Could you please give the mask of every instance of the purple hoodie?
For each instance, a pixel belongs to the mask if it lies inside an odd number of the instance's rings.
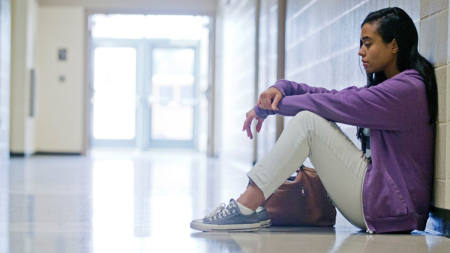
[[[310,111],[332,121],[366,128],[370,128],[372,162],[368,167],[363,186],[363,206],[364,216],[369,229],[374,232],[380,233],[396,231],[424,230],[428,216],[430,204],[433,176],[434,156],[435,124],[429,124],[430,116],[428,110],[427,98],[423,79],[416,70],[406,70],[376,86],[368,88],[349,87],[340,91],[314,87],[285,80],[279,80],[273,87],[277,88],[284,96],[278,104],[279,111],[266,110],[255,107],[256,114],[261,118],[265,118],[269,115],[278,114],[286,116],[293,116],[304,110]]]

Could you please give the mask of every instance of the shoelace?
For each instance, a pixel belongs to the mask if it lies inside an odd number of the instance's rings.
[[[217,220],[218,218],[221,219],[222,217],[226,217],[228,215],[232,213],[228,210],[232,207],[229,204],[228,208],[224,203],[222,203],[213,211],[208,215],[204,217],[206,218],[204,219],[208,219],[211,221],[212,219]],[[234,214],[234,209],[233,212]]]

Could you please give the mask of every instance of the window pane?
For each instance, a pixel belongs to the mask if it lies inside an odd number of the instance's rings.
[[[152,83],[152,94],[168,95],[171,90],[171,97],[160,96],[156,100],[157,102],[152,105],[151,126],[151,137],[155,140],[190,140],[193,138],[194,116],[194,110],[192,104],[186,103],[183,99],[189,96],[185,94],[192,93],[194,85],[194,77],[193,73],[194,67],[194,57],[195,53],[193,49],[159,48],[153,50],[152,59],[153,72]]]
[[[135,117],[136,103],[135,99],[136,93],[136,50],[133,48],[112,48],[102,47],[95,49],[94,56],[94,87],[93,110],[93,135],[95,139],[111,139],[115,140],[126,139],[135,139]]]

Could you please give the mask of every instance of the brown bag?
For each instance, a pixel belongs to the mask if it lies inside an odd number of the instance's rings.
[[[302,166],[297,172],[296,178],[292,181],[287,180],[273,195],[266,200],[265,205],[273,225],[278,226],[334,226],[336,221],[336,209],[332,204],[322,183],[314,169]]]

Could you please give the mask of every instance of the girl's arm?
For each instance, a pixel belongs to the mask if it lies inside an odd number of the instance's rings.
[[[311,94],[320,93],[330,93],[334,94],[338,92],[337,90],[328,90],[324,88],[316,87],[311,87],[304,83],[297,83],[293,81],[290,81],[282,79],[276,82],[275,85],[271,86],[277,88],[284,95],[282,96],[302,95],[307,93]]]
[[[351,87],[338,92],[334,90],[329,91],[322,88],[312,88],[304,84],[299,84],[283,82],[280,85],[287,94],[292,94],[282,98],[278,104],[279,111],[261,109],[255,106],[255,112],[260,118],[264,119],[269,115],[278,114],[286,116],[295,116],[299,111],[307,110],[315,113],[329,120],[346,124],[375,129],[400,131],[408,127],[412,118],[413,108],[419,106],[427,106],[426,101],[418,99],[418,93],[413,83],[405,81],[404,77],[393,80],[391,79],[371,88],[361,88]],[[295,93],[303,93],[299,96]]]

